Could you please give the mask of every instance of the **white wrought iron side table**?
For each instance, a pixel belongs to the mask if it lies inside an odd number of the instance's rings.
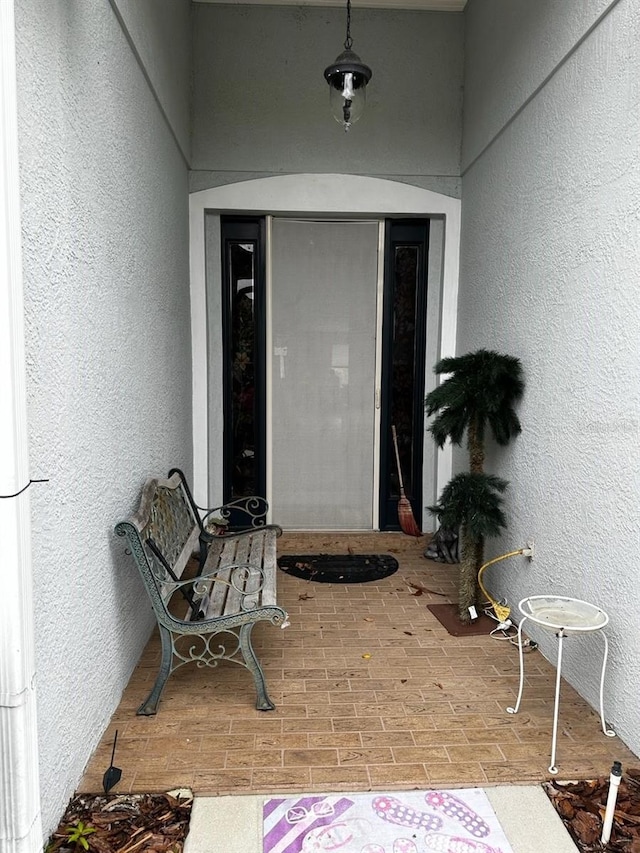
[[[599,632],[604,642],[604,651],[600,681],[599,701],[602,731],[608,737],[615,737],[615,732],[607,728],[604,717],[603,695],[605,674],[608,656],[608,639],[603,630],[609,621],[608,615],[600,608],[588,602],[578,599],[561,596],[536,595],[525,598],[518,605],[523,617],[518,627],[518,639],[520,674],[519,692],[515,706],[506,709],[508,713],[514,714],[518,712],[523,694],[524,680],[524,661],[522,633],[527,618],[548,630],[554,631],[558,640],[558,651],[551,753],[550,773],[557,774],[556,756],[563,641],[568,635]]]

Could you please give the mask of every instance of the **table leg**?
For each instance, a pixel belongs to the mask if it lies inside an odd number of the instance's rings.
[[[561,680],[562,650],[565,635],[562,628],[557,634],[558,642],[558,651],[554,711],[552,736],[551,761],[548,771],[554,775],[558,773],[558,769],[556,764],[557,733],[559,710],[559,704]]]
[[[520,676],[518,696],[514,707],[509,707],[506,709],[508,713],[515,714],[518,712],[523,693],[524,679],[524,660],[522,640],[522,636],[523,626],[527,618],[526,616],[521,619],[518,628],[518,642],[519,656]]]
[[[605,674],[608,657],[608,639],[604,631],[600,631],[604,641],[604,652],[600,683],[600,713],[602,732],[608,737],[616,737],[615,731],[607,728],[606,726],[604,714],[604,684]]]

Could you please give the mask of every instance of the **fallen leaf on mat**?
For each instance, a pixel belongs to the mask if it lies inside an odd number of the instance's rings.
[[[301,593],[303,594],[299,594],[298,599],[304,601],[309,600],[314,598],[314,596],[310,595],[307,593]]]
[[[364,617],[364,621],[368,622],[372,622],[375,620],[371,617]]]

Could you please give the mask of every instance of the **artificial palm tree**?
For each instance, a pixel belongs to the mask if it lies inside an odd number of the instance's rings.
[[[457,475],[444,489],[437,505],[430,510],[437,514],[442,527],[460,528],[463,546],[460,574],[460,617],[462,622],[469,622],[469,606],[477,604],[477,575],[483,561],[483,545],[485,536],[497,535],[505,525],[500,495],[507,486],[505,481],[484,474],[485,438],[487,426],[498,444],[505,445],[522,430],[514,405],[525,391],[521,363],[517,358],[492,351],[481,349],[463,356],[444,358],[435,365],[435,373],[449,375],[441,384],[427,395],[425,405],[428,416],[436,415],[429,428],[440,449],[448,439],[460,446],[466,432],[469,455],[469,474]]]
[[[459,529],[461,542],[458,593],[458,608],[460,621],[467,624],[471,619],[471,607],[477,605],[478,584],[477,579],[479,570],[483,562],[483,547],[485,537],[498,535],[507,524],[501,507],[502,501],[501,493],[507,488],[507,482],[497,477],[481,473],[459,473],[444,488],[437,504],[429,508],[437,517],[442,528]]]

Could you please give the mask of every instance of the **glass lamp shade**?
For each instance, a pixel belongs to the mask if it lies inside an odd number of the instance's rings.
[[[324,75],[330,88],[330,104],[333,116],[348,131],[351,125],[361,117],[366,103],[366,86],[372,75],[371,69],[363,63],[353,51],[347,49],[337,57],[336,61],[325,70]]]

